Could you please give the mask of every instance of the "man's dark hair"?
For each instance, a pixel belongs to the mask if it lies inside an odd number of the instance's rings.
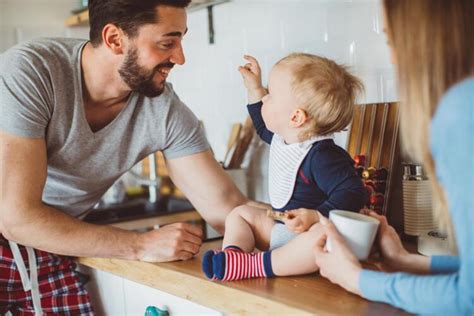
[[[89,4],[90,38],[91,44],[95,47],[99,46],[102,42],[102,31],[105,25],[111,23],[121,28],[127,36],[132,37],[136,36],[140,26],[157,22],[156,7],[160,5],[170,6],[180,8],[186,8],[192,0],[89,0]]]

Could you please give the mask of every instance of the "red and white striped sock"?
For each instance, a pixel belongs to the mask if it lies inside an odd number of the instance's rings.
[[[244,252],[240,247],[232,245],[228,245],[230,246],[226,246],[222,251],[229,251]]]
[[[246,279],[251,278],[270,277],[274,276],[271,266],[271,252],[255,253],[247,253],[236,251],[229,251],[218,252],[213,258],[213,268],[214,274],[217,279],[225,281]]]

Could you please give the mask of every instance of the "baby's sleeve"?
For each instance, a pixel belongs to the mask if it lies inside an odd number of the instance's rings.
[[[260,100],[260,102],[253,104],[249,104],[247,107],[248,111],[253,123],[257,133],[260,137],[264,141],[269,144],[271,143],[273,137],[273,133],[267,129],[261,113],[261,109],[263,104]]]
[[[316,152],[311,161],[311,170],[313,178],[320,189],[324,192],[327,197],[325,201],[317,208],[322,214],[327,215],[330,210],[336,209],[340,210],[359,211],[367,201],[367,194],[362,182],[348,158],[338,150],[326,147]]]

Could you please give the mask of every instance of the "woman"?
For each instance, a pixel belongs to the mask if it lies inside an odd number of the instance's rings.
[[[374,213],[369,214],[381,220],[378,243],[383,259],[383,268],[401,272],[393,273],[364,270],[329,220],[323,220],[326,234],[317,243],[314,249],[316,262],[320,268],[321,275],[350,291],[371,300],[385,302],[414,313],[474,314],[474,236],[472,230],[474,224],[474,105],[474,0],[384,0],[385,24],[393,56],[398,68],[400,90],[402,99],[401,112],[402,135],[406,151],[417,160],[423,162],[428,171],[433,184],[435,205],[439,206],[437,212],[440,221],[454,236],[457,244],[458,256],[435,256],[430,258],[407,253],[394,229],[388,225],[385,218]],[[332,253],[325,252],[325,242],[328,237],[334,241]]]

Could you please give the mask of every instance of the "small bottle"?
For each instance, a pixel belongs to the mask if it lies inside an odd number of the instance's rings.
[[[409,165],[404,165],[403,178],[403,180],[411,180],[411,169]]]
[[[362,177],[365,179],[372,179],[374,174],[376,171],[377,170],[373,167],[369,167],[369,168],[363,171],[362,173]]]
[[[384,181],[376,181],[374,182],[373,183],[373,187],[376,192],[381,193],[385,193],[386,189],[386,182]]]
[[[364,171],[364,167],[360,166],[358,166],[354,169],[356,170],[356,174],[360,177],[362,177]]]
[[[382,181],[386,180],[388,176],[388,170],[385,168],[380,168],[376,170],[373,175],[373,179],[377,180]]]
[[[364,167],[366,163],[366,156],[364,155],[356,155],[355,157],[354,155],[353,161],[354,159],[355,166],[360,166]]]
[[[370,203],[374,208],[383,206],[384,200],[384,195],[380,193],[379,193],[372,195],[370,198]]]
[[[415,180],[420,181],[425,180],[424,176],[423,175],[423,170],[422,166],[418,166],[418,164],[415,168]]]
[[[364,186],[365,188],[369,197],[376,193],[374,187],[371,185],[367,183],[368,181],[364,184]]]
[[[366,187],[370,187],[372,188],[374,192],[380,193],[384,193],[386,188],[386,182],[384,181],[378,181],[370,180],[366,180],[364,184],[365,184]]]

